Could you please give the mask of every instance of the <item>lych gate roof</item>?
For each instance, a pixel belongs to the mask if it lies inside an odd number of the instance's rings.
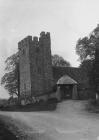
[[[57,84],[77,84],[77,82],[73,79],[67,75],[62,76],[58,81]]]

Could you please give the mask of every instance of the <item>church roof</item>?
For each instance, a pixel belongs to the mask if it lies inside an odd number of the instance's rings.
[[[77,84],[77,82],[73,79],[67,75],[62,76],[58,81],[57,84]]]

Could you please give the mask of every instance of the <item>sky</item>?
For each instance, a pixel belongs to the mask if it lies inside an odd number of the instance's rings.
[[[72,66],[77,67],[79,64],[78,57],[75,51],[76,44],[78,39],[83,37],[89,34],[99,23],[99,0],[0,0],[0,80],[4,73],[5,73],[4,69],[5,65],[4,62],[6,58],[17,51],[18,46],[17,44],[20,40],[29,35],[35,36],[39,36],[39,35],[41,31],[50,32],[51,36],[51,46],[52,54],[58,54],[71,63]],[[0,98],[4,98],[8,96],[7,92],[0,85]]]

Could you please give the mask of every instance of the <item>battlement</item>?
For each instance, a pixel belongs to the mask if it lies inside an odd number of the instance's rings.
[[[36,43],[37,44],[41,44],[42,41],[46,41],[44,42],[49,41],[50,43],[50,33],[49,32],[45,33],[44,31],[40,33],[40,37],[34,36],[35,37],[29,36],[28,36],[19,42],[18,43],[18,48],[20,49],[24,47],[25,46],[29,45],[31,42],[31,45],[36,47]],[[41,47],[38,45],[37,45],[37,47]]]
[[[45,32],[43,30],[40,34],[40,37],[44,37],[45,36]]]
[[[46,38],[50,38],[50,33],[49,32],[45,33],[44,31],[40,33],[40,37],[41,39]]]
[[[33,37],[32,44],[32,46],[39,47],[39,42],[38,37],[34,36],[36,37]]]
[[[38,42],[38,37],[34,36],[36,37],[33,37],[33,41],[36,42]]]
[[[23,48],[25,44],[26,46],[27,44],[32,42],[32,36],[28,36],[19,42],[18,43],[18,47],[20,50],[22,46]]]

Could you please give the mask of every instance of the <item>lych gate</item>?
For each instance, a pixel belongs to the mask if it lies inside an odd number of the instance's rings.
[[[73,79],[67,75],[62,76],[58,81],[57,84],[57,91],[59,95],[60,93],[60,98],[63,99],[77,99],[77,82]]]

